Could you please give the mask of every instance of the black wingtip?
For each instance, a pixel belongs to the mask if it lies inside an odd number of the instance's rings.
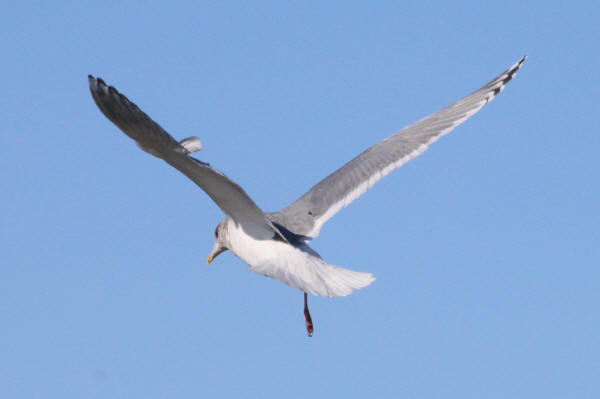
[[[97,78],[90,74],[88,74],[88,80],[90,87],[96,87],[103,83],[102,79],[101,78]]]
[[[526,54],[522,56],[510,69],[516,70],[520,69],[522,65],[528,57],[527,54]]]
[[[525,62],[525,61],[528,57],[527,53],[526,55],[525,53],[522,58],[518,61],[519,66]]]
[[[527,58],[527,54],[525,54],[525,55],[505,72],[506,76],[502,80],[504,84],[508,83],[509,81],[513,79],[516,74],[516,72],[520,69]],[[494,93],[496,94],[500,91],[496,92]]]

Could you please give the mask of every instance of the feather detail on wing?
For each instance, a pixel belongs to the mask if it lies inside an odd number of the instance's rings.
[[[241,187],[219,171],[213,168],[208,164],[192,158],[187,154],[201,150],[200,140],[194,136],[178,142],[158,124],[133,103],[111,86],[106,85],[101,78],[88,77],[91,94],[102,113],[127,135],[134,140],[141,149],[167,162],[189,178],[207,193],[215,203],[250,235],[258,239],[270,239],[275,234],[286,240],[257,205],[252,200]]]
[[[408,126],[368,149],[318,183],[292,204],[280,211],[269,214],[270,218],[296,234],[306,237],[306,241],[317,236],[323,224],[340,210],[352,202],[378,181],[395,169],[423,153],[429,146],[443,135],[448,133],[478,111],[495,97],[515,75],[525,60],[525,56],[507,70],[479,89],[455,103]]]

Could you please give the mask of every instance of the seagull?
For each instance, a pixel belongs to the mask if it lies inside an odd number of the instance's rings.
[[[222,252],[229,250],[250,266],[248,270],[280,281],[303,292],[305,324],[308,336],[312,336],[314,328],[307,301],[307,294],[331,297],[345,296],[374,282],[373,274],[354,271],[326,263],[308,244],[318,235],[323,224],[343,208],[350,204],[383,177],[424,152],[428,146],[473,115],[496,96],[514,76],[525,60],[524,56],[504,72],[477,90],[458,101],[406,127],[369,148],[319,182],[293,203],[277,212],[263,212],[241,187],[220,171],[189,155],[202,150],[202,142],[195,136],[178,141],[125,96],[99,78],[87,75],[92,97],[102,113],[136,143],[142,150],[161,159],[181,172],[201,188],[227,216],[215,228],[215,244],[207,259],[208,265]]]

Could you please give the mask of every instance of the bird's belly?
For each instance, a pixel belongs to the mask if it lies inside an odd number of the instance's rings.
[[[245,233],[242,228],[231,224],[228,229],[228,236],[230,239],[230,250],[238,257],[251,266],[255,266],[269,260],[285,258],[285,254],[290,251],[294,251],[296,249],[286,243],[269,239],[259,240]]]

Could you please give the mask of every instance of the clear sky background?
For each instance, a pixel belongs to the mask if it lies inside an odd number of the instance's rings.
[[[600,396],[599,123],[600,15],[598,2],[229,2],[168,2],[164,3],[23,1],[2,4],[0,102],[2,123],[0,169],[0,395],[4,398],[152,398],[249,397],[442,398],[596,398]],[[102,77],[128,96],[178,139],[198,134],[206,148],[197,155],[237,181],[264,210],[279,210],[368,146],[478,88],[526,54],[530,57],[512,82],[490,105],[413,161],[390,175],[327,223],[312,246],[330,263],[375,274],[376,283],[344,299],[310,298],[316,335],[305,337],[301,292],[245,270],[244,263],[228,252],[207,268],[204,261],[214,242],[213,230],[223,215],[202,191],[171,167],[141,151],[100,113],[88,92],[87,73]]]

